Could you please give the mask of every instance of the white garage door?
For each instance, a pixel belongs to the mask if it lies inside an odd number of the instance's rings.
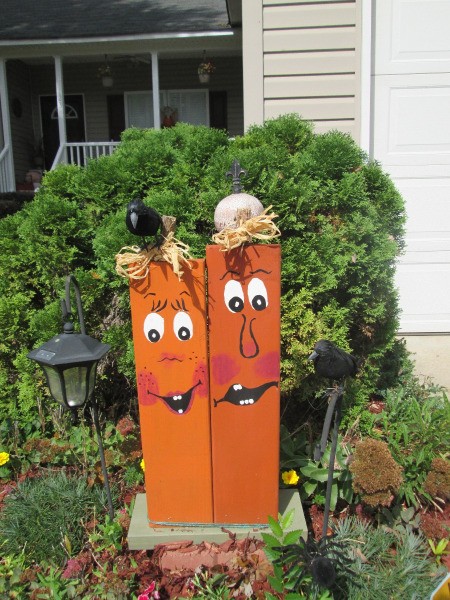
[[[374,94],[373,115],[373,155],[391,175],[406,202],[407,216],[407,251],[398,263],[397,276],[402,311],[401,332],[450,332],[450,0],[371,0],[375,5],[375,19],[373,83]]]

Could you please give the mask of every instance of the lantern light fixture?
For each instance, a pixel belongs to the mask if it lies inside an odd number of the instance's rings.
[[[55,336],[27,355],[29,359],[36,361],[43,369],[51,395],[65,410],[71,410],[72,414],[76,414],[77,409],[83,408],[88,401],[92,400],[92,413],[97,435],[104,481],[111,520],[114,515],[99,423],[97,402],[94,397],[97,365],[110,349],[110,345],[102,343],[86,334],[79,286],[74,276],[70,275],[66,278],[65,293],[65,299],[61,299],[61,304],[63,320],[63,332]],[[77,306],[77,314],[81,333],[76,333],[72,319],[70,296],[70,286],[74,288]]]

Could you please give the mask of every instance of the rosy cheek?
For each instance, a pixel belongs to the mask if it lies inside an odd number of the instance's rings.
[[[157,381],[155,377],[152,373],[140,372],[137,377],[138,393],[139,402],[144,405],[151,405],[155,403],[158,399],[152,394],[160,392]]]
[[[256,361],[255,370],[261,377],[266,378],[272,380],[277,380],[280,375],[280,356],[277,351],[267,353],[261,357]]]
[[[211,363],[212,375],[214,380],[218,385],[222,385],[228,382],[237,375],[240,370],[239,365],[229,356],[224,354],[220,354],[215,356],[211,358]]]
[[[192,384],[195,385],[200,381],[200,385],[197,388],[197,392],[199,396],[207,396],[209,391],[208,380],[208,376],[207,365],[204,363],[200,363],[197,367],[194,372]]]

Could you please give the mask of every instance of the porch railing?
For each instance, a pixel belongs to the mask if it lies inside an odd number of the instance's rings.
[[[118,146],[120,142],[69,142],[64,145],[61,145],[56,155],[51,168],[53,169],[60,164],[72,164],[80,166],[85,166],[89,160],[98,158],[105,155],[111,155]]]
[[[0,153],[0,193],[3,193],[13,191],[15,188],[10,166],[9,153],[9,146],[5,146]]]

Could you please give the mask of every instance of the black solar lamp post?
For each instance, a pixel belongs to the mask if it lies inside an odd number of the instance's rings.
[[[74,275],[69,275],[66,280],[65,297],[61,302],[63,319],[63,332],[55,336],[50,340],[28,354],[28,358],[37,362],[43,369],[51,395],[66,410],[71,410],[73,415],[90,400],[92,405],[92,413],[97,436],[102,470],[110,517],[114,519],[114,513],[106,465],[99,421],[97,403],[94,397],[97,365],[99,361],[110,349],[110,345],[102,343],[91,337],[86,335],[79,287]],[[76,298],[78,319],[81,333],[75,332],[71,314],[70,293],[71,284],[74,289]]]

